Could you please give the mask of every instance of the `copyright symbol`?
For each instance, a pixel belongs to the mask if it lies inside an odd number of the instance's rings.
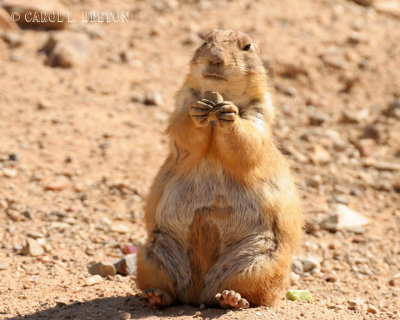
[[[11,13],[11,19],[16,22],[20,20],[20,13],[16,12],[12,12],[14,13]]]

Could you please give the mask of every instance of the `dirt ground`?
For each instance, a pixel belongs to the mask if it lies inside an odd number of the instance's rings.
[[[69,23],[67,28],[89,37],[90,58],[70,68],[53,67],[46,64],[47,54],[41,50],[49,37],[49,31],[25,29],[15,39],[0,41],[0,319],[189,319],[194,318],[210,319],[400,319],[400,19],[348,0],[182,1],[170,0],[148,1],[88,1],[64,0],[69,12],[122,10],[129,13],[129,23]],[[163,133],[168,116],[173,108],[173,96],[184,79],[192,52],[202,42],[199,35],[214,27],[240,30],[249,33],[259,46],[274,89],[274,101],[279,114],[275,130],[277,143],[289,159],[302,196],[307,228],[297,257],[315,257],[319,265],[314,271],[292,276],[290,289],[310,289],[315,303],[288,301],[282,291],[282,302],[275,308],[252,308],[245,311],[231,311],[180,306],[163,309],[151,309],[140,304],[133,275],[108,277],[91,286],[85,286],[89,263],[97,261],[109,262],[121,258],[123,245],[130,244],[139,245],[144,241],[143,204],[150,185],[167,152],[168,137]],[[333,213],[338,204],[343,204],[370,219],[367,226],[357,230],[331,232],[321,228],[321,221]],[[45,252],[36,256],[20,254],[27,238],[34,238]],[[156,106],[147,105],[142,101],[152,94],[159,98]]]

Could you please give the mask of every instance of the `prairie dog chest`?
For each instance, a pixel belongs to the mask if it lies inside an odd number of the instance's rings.
[[[192,173],[185,178],[179,177],[172,178],[166,185],[155,216],[157,227],[167,232],[172,235],[179,241],[184,242],[188,231],[196,214],[206,215],[205,219],[209,219],[218,227],[220,235],[224,238],[245,235],[251,233],[251,229],[262,224],[262,211],[260,203],[260,197],[255,190],[250,190],[239,183],[230,176],[226,174],[222,165],[214,164],[207,160],[203,160],[194,168]]]

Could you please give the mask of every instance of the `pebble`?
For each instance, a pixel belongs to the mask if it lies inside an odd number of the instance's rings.
[[[42,99],[38,102],[37,107],[37,109],[40,110],[47,110],[52,109],[53,105],[47,100],[46,99]]]
[[[17,171],[16,169],[10,168],[6,168],[2,170],[3,177],[4,176],[8,178],[12,178],[16,177],[18,172]]]
[[[377,0],[352,0],[356,3],[360,5],[366,6],[370,6]]]
[[[372,164],[373,167],[381,171],[400,171],[400,163],[395,163],[387,162],[379,161],[381,162],[376,162]]]
[[[94,264],[89,268],[89,272],[94,275],[99,275],[103,277],[112,276],[116,275],[116,269],[114,265],[112,264],[104,263],[100,262],[95,264]]]
[[[21,254],[26,255],[35,256],[39,256],[44,254],[44,249],[36,240],[29,238],[27,238],[27,239],[24,246],[21,251]]]
[[[385,116],[390,117],[400,118],[400,100],[394,100],[396,101],[392,101],[388,106],[387,109],[384,110],[383,113]]]
[[[376,314],[380,311],[374,306],[375,305],[369,304],[367,308],[367,312],[374,314]]]
[[[389,280],[388,284],[391,286],[396,286],[396,280],[397,279],[393,278]]]
[[[33,239],[37,239],[44,238],[44,235],[42,233],[33,231],[28,231],[27,236],[33,238]]]
[[[324,63],[329,66],[340,69],[345,69],[346,65],[346,60],[342,52],[341,52],[336,48],[331,48],[322,53],[321,58]]]
[[[366,41],[366,37],[365,39],[359,32],[352,31],[348,36],[347,41],[352,44],[358,44]]]
[[[70,68],[84,63],[88,61],[91,55],[91,50],[90,39],[86,34],[69,31],[61,31],[63,32],[54,33],[50,35],[48,40],[43,49],[48,55],[47,64],[54,67]]]
[[[344,196],[340,195],[334,195],[333,198],[334,201],[338,203],[345,204],[345,205],[349,204],[349,200]]]
[[[136,274],[136,265],[137,257],[136,253],[132,253],[132,254],[125,255],[123,258],[114,264],[118,274],[127,275],[132,275]]]
[[[150,91],[146,93],[144,99],[144,104],[151,106],[160,106],[162,105],[164,100],[163,96],[160,92],[156,91]]]
[[[8,32],[4,35],[3,40],[10,46],[8,47],[14,48],[20,46],[23,42],[21,37],[19,33],[15,32]]]
[[[340,121],[341,123],[350,124],[356,124],[360,122],[360,118],[359,114],[346,109],[343,109],[341,113],[341,117]]]
[[[379,140],[380,138],[380,134],[378,130],[375,126],[371,125],[366,125],[368,126],[365,126],[360,136],[360,139],[368,139]]]
[[[345,229],[352,232],[357,233],[363,233],[364,231],[363,227],[369,223],[369,219],[365,217],[361,214],[357,212],[342,204],[338,204],[336,207],[336,212],[325,219],[321,223],[321,228],[334,232]]]
[[[309,219],[308,218],[305,224],[305,232],[308,234],[316,235],[320,230],[320,227],[319,222],[317,219],[313,218]]]
[[[8,263],[0,262],[0,270],[5,270],[9,268],[10,266]]]
[[[201,317],[202,315],[203,314],[199,311],[198,311],[192,316],[195,317]]]
[[[12,153],[8,155],[9,160],[11,161],[15,161],[15,162],[19,161],[19,155],[15,153]]]
[[[134,102],[144,103],[145,99],[145,97],[141,94],[137,92],[135,92],[131,94],[131,101]]]
[[[43,187],[45,190],[56,191],[61,191],[69,187],[70,183],[68,179],[64,176],[60,176],[54,180],[52,180],[44,184]]]
[[[305,257],[301,259],[301,261],[303,265],[303,271],[306,272],[310,272],[314,271],[318,269],[319,271],[320,267],[320,264],[318,260],[316,258],[312,257]]]
[[[326,122],[328,122],[329,118],[328,115],[320,113],[317,113],[309,115],[309,121],[310,125],[315,126],[319,126]]]
[[[323,146],[319,145],[315,145],[312,152],[310,156],[313,163],[316,164],[321,164],[321,165],[329,163],[331,160],[331,156],[329,152]]]
[[[6,212],[7,216],[13,221],[16,222],[21,220],[22,218],[22,216],[18,210],[12,209],[7,209]]]
[[[297,258],[293,258],[292,265],[292,270],[295,274],[299,275],[303,274],[303,263]]]
[[[129,232],[129,227],[125,225],[121,224],[116,224],[111,226],[110,230],[121,234],[125,234]]]
[[[400,18],[400,3],[397,1],[393,0],[391,1],[375,1],[373,2],[373,6],[376,11],[380,13],[387,14],[397,18]]]
[[[85,279],[85,286],[91,286],[97,284],[101,282],[103,278],[99,275],[94,275]]]

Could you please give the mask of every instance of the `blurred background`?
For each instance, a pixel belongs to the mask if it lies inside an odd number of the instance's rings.
[[[167,153],[169,139],[164,133],[168,117],[174,107],[174,95],[184,80],[192,53],[202,43],[201,36],[212,28],[234,29],[248,33],[260,47],[263,62],[270,78],[278,119],[274,130],[277,144],[290,161],[303,199],[306,227],[302,245],[294,260],[291,287],[297,289],[310,289],[316,301],[312,307],[283,299],[279,309],[260,308],[241,313],[241,319],[273,318],[352,319],[369,318],[398,319],[400,304],[400,0],[350,0],[180,1],[176,0],[122,1],[69,0],[55,1],[2,0],[0,7],[0,317],[10,318],[22,315],[51,319],[69,316],[75,319],[121,319],[178,316],[192,318],[198,308],[179,307],[153,313],[139,306],[138,300],[128,296],[135,293],[134,268],[129,272],[94,277],[88,265],[96,261],[107,265],[134,253],[144,240],[143,206],[150,184]],[[232,314],[216,310],[203,310],[203,316],[233,319]]]

